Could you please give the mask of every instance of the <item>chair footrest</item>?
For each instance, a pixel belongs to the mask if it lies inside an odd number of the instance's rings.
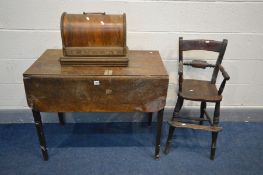
[[[168,123],[172,126],[176,128],[189,128],[199,130],[203,130],[211,132],[219,132],[223,129],[222,127],[212,126],[201,125],[195,124],[186,123],[182,122],[174,121],[169,121]]]

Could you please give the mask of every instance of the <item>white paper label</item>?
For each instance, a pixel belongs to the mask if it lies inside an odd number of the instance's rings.
[[[98,81],[94,81],[94,85],[97,85],[95,86],[100,85],[100,81],[96,80]]]

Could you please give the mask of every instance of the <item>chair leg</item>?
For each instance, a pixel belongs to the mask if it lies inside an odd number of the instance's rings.
[[[215,156],[216,148],[216,144],[217,140],[218,132],[212,132],[212,141],[211,148],[210,159],[213,160],[214,160]],[[213,126],[218,126],[219,122],[220,110],[220,102],[216,102],[214,114],[213,121]]]
[[[60,125],[64,125],[65,123],[64,117],[64,113],[62,112],[58,112],[59,121]]]
[[[169,132],[166,144],[165,148],[164,153],[167,154],[171,151],[170,150],[172,143],[172,139],[175,128],[172,126],[170,126],[169,131]]]
[[[173,116],[172,120],[177,117],[183,105],[184,99],[182,97],[178,96],[177,102],[173,112]]]
[[[218,134],[218,132],[212,132],[212,139],[211,150],[210,159],[213,160],[214,160],[215,156],[216,147],[216,143]]]
[[[45,139],[42,123],[41,119],[41,115],[39,111],[32,110],[33,115],[36,129],[37,131],[38,136],[41,149],[43,157],[43,158],[46,162],[48,159],[48,153]]]
[[[152,122],[152,117],[153,113],[151,112],[150,111],[148,118],[148,126],[151,126]]]
[[[200,111],[200,118],[203,119],[204,117],[204,111],[206,108],[206,102],[204,101],[201,102]],[[199,124],[202,125],[203,123],[203,121],[200,121]]]
[[[166,154],[168,154],[170,150],[172,143],[172,137],[175,129],[172,125],[171,127],[170,125],[169,132],[167,140],[166,145],[164,152]],[[172,120],[174,120],[178,115],[182,107],[184,100],[182,97],[178,96],[177,102],[175,107],[174,109],[173,116]]]

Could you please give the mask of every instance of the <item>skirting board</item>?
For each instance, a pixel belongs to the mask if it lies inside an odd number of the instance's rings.
[[[99,122],[147,122],[147,113],[141,113],[137,112],[135,113],[66,113],[65,118],[66,122],[71,123]],[[263,107],[221,107],[221,112],[220,121],[256,122],[263,122]],[[10,110],[0,109],[0,124],[9,123],[33,123],[33,119],[32,114],[30,109],[14,109]],[[180,115],[185,116],[194,116],[199,117],[199,107],[185,107],[181,110]],[[42,119],[44,123],[58,123],[58,118],[56,113],[42,113]],[[164,112],[164,121],[168,121],[172,116],[173,108],[167,107]],[[208,107],[207,111],[209,112],[212,117],[214,108]],[[156,112],[153,116],[153,121],[156,121]]]

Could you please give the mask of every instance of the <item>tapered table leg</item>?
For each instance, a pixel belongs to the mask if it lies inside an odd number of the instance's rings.
[[[62,112],[58,112],[59,122],[61,125],[64,125],[65,123],[64,117],[64,113]]]
[[[153,113],[151,111],[148,116],[148,126],[151,126],[152,122],[152,117]]]
[[[40,146],[42,152],[43,158],[44,160],[48,160],[48,154],[45,138],[42,124],[40,112],[38,111],[32,110],[33,115],[36,128],[39,140]]]
[[[156,141],[155,154],[155,159],[158,160],[159,160],[160,156],[160,149],[161,135],[162,129],[163,117],[163,113],[164,109],[163,109],[158,112],[157,127]]]

